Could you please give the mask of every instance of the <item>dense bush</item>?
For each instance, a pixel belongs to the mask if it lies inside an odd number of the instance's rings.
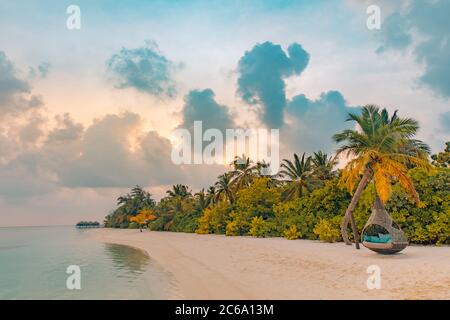
[[[344,214],[350,200],[350,196],[346,191],[341,189],[337,186],[338,182],[338,177],[330,180],[321,188],[315,190],[308,195],[285,203],[281,202],[274,207],[274,212],[276,217],[278,234],[282,235],[285,230],[295,224],[300,238],[309,239],[317,239],[317,235],[314,232],[314,228],[321,218],[332,218],[337,216],[339,220]]]
[[[182,196],[170,196],[162,199],[154,209],[157,219],[149,224],[150,230],[184,232],[195,232],[198,228],[199,220],[202,216],[202,210],[197,205],[195,199],[188,195],[184,195]]]
[[[131,222],[130,224],[129,222],[128,229],[139,229],[139,224],[135,222]]]
[[[334,242],[340,239],[340,230],[338,226],[337,227],[335,222],[336,221],[331,221],[327,219],[320,219],[319,223],[315,226],[313,230],[316,235],[318,236],[321,241],[328,242]]]
[[[249,234],[252,236],[257,237],[264,237],[269,234],[270,228],[270,226],[262,216],[256,216],[251,219]]]
[[[210,233],[221,234],[225,233],[227,222],[229,218],[230,214],[230,207],[226,202],[222,202],[215,206],[211,206],[203,210],[203,215],[199,218],[198,225],[198,229],[195,231],[199,234],[206,234]]]
[[[299,239],[301,235],[300,232],[298,232],[296,225],[291,225],[290,227],[283,232],[283,236],[287,239],[290,240],[294,240]]]
[[[387,208],[393,217],[406,233],[408,237],[412,242],[425,244],[438,243],[436,244],[450,243],[450,169],[446,168],[440,168],[429,174],[419,169],[411,169],[410,173],[421,199],[421,207],[415,206],[398,186],[395,190],[391,199],[388,203]]]
[[[267,227],[259,230],[259,226],[261,219],[266,220],[274,218],[273,206],[281,201],[280,198],[280,191],[269,183],[270,182],[268,178],[257,178],[250,186],[237,192],[235,207],[230,216],[229,235],[240,235],[249,234],[253,224],[254,230],[252,231],[258,233],[258,236],[265,236],[269,234],[271,228]],[[254,217],[258,217],[258,220],[253,220]]]

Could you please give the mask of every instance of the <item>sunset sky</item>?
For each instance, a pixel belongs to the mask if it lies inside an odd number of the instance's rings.
[[[219,165],[174,165],[171,160],[171,132],[177,128],[190,128],[195,120],[202,120],[205,128],[280,128],[281,156],[290,158],[292,154],[322,150],[332,154],[336,148],[330,136],[350,125],[345,122],[346,114],[365,104],[377,104],[393,112],[419,120],[421,127],[419,137],[430,145],[433,152],[439,152],[450,137],[450,1],[333,1],[272,0],[226,1],[48,1],[0,0],[0,226],[70,224],[82,220],[101,220],[115,206],[116,198],[136,184],[144,186],[158,199],[175,183],[187,184],[195,191],[212,183],[227,168]],[[380,6],[382,22],[380,30],[368,30],[366,7],[371,4]],[[66,27],[67,7],[74,4],[81,8],[81,30],[70,30]]]

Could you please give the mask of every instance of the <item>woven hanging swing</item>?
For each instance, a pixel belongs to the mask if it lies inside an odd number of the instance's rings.
[[[404,249],[408,244],[408,240],[404,233],[391,217],[384,207],[378,196],[377,196],[370,216],[362,232],[362,244],[367,248],[375,252],[382,254],[391,254],[396,253]]]

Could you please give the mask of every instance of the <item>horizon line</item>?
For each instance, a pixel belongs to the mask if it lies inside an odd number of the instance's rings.
[[[74,226],[77,224],[63,224],[61,225],[22,225],[4,226],[0,226],[0,228],[21,228],[38,227],[61,227],[70,226]]]

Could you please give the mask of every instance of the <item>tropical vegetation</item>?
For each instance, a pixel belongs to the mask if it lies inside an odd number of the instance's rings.
[[[131,216],[130,215],[129,220],[131,223],[128,228],[133,228],[134,226],[138,226],[141,232],[142,232],[143,227],[147,225],[149,222],[154,220],[157,218],[154,214],[154,210],[147,208],[146,208],[140,211],[136,216]]]
[[[220,175],[212,186],[194,193],[185,185],[174,185],[157,204],[148,192],[137,186],[128,194],[118,198],[118,207],[105,218],[105,226],[118,228],[145,227],[151,230],[239,236],[244,235],[259,237],[281,236],[290,239],[317,239],[329,242],[354,240],[358,246],[358,235],[369,217],[375,198],[379,197],[393,218],[406,234],[411,243],[424,244],[450,244],[450,170],[449,166],[450,142],[447,142],[445,150],[429,157],[429,147],[414,137],[420,127],[414,119],[399,117],[396,112],[390,116],[385,109],[367,105],[357,114],[349,114],[349,121],[356,123],[355,129],[342,131],[333,137],[339,145],[334,157],[318,151],[310,155],[303,153],[294,153],[292,159],[283,159],[280,172],[275,177],[262,174],[265,164],[254,162],[244,155],[235,159],[230,165],[230,170]],[[343,169],[336,168],[338,158],[348,161]],[[348,224],[352,224],[352,232],[347,231]]]

